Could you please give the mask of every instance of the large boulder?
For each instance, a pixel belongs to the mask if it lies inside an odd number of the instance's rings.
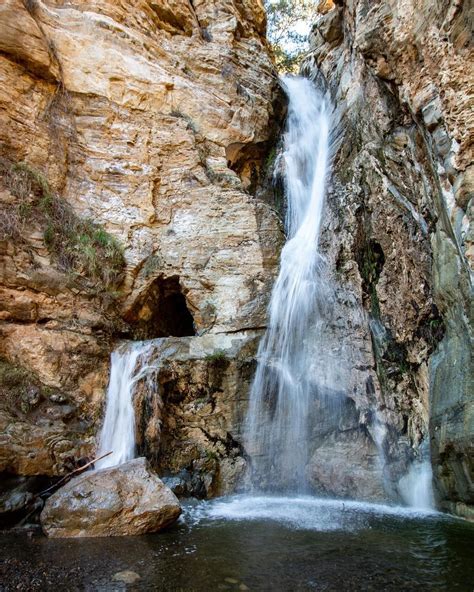
[[[149,466],[145,458],[138,458],[116,467],[86,473],[72,480],[50,497],[47,501],[41,515],[41,522],[44,532],[50,537],[90,537],[135,535],[158,531],[174,523],[182,512],[178,500],[171,490],[162,482]]]

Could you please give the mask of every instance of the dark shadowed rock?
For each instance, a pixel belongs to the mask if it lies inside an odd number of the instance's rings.
[[[41,515],[41,522],[44,532],[50,537],[90,537],[135,535],[158,531],[174,523],[182,512],[178,500],[171,490],[162,482],[149,466],[145,458],[138,458],[117,467],[87,473],[72,480],[49,498]]]
[[[469,518],[474,508],[473,472],[472,303],[470,280],[473,265],[472,180],[473,95],[471,38],[468,3],[409,0],[402,2],[355,0],[339,3],[332,0],[321,0],[310,38],[310,50],[302,66],[305,74],[323,84],[324,80],[337,107],[344,136],[333,170],[319,248],[334,274],[337,287],[332,321],[324,331],[328,351],[337,351],[338,344],[344,344],[350,375],[350,387],[345,390],[354,405],[343,425],[331,425],[331,435],[320,428],[314,433],[315,449],[309,472],[314,487],[333,494],[355,496],[371,494],[370,477],[381,471],[374,459],[375,441],[383,454],[383,485],[396,492],[411,463],[422,461],[429,442],[438,507]],[[357,309],[362,305],[369,319],[368,325]],[[342,460],[347,457],[348,473]]]

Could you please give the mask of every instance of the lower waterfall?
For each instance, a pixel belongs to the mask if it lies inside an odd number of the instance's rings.
[[[156,365],[148,366],[149,357],[154,351],[158,340],[122,344],[111,354],[111,363],[110,378],[106,398],[106,409],[104,421],[99,437],[98,456],[108,455],[94,463],[96,469],[112,467],[128,461],[135,457],[135,445],[136,441],[135,428],[135,414],[133,404],[133,398],[136,386],[140,380],[144,379],[156,369]]]
[[[403,501],[409,506],[414,508],[427,510],[434,509],[435,505],[434,495],[432,482],[433,478],[433,474],[428,443],[424,443],[419,447],[420,458],[414,460],[408,469],[407,473],[399,481],[398,488]]]

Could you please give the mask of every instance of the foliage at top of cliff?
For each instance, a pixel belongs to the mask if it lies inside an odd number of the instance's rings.
[[[0,172],[2,183],[17,200],[14,204],[1,203],[0,240],[13,240],[24,243],[27,229],[37,223],[42,229],[44,242],[53,260],[62,271],[75,272],[100,285],[105,289],[116,286],[121,282],[125,265],[123,250],[118,241],[90,219],[78,217],[70,205],[52,190],[45,176],[25,162],[13,163],[3,157],[0,161]]]
[[[316,0],[265,0],[265,6],[267,13],[267,37],[272,48],[277,67],[280,72],[287,72],[296,73],[306,50],[309,26],[316,11]]]

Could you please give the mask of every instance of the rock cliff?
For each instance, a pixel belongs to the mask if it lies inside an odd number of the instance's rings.
[[[120,339],[170,338],[160,345],[155,393],[138,388],[135,402],[139,453],[148,457],[175,492],[208,497],[245,485],[247,453],[242,447],[242,424],[255,365],[256,346],[266,322],[265,313],[283,237],[274,199],[266,186],[283,109],[281,95],[265,39],[265,16],[260,0],[100,0],[68,2],[61,0],[8,0],[0,5],[0,396],[0,471],[21,477],[19,498],[31,501],[26,476],[44,486],[42,477],[60,475],[94,456],[112,350]],[[442,508],[472,517],[473,402],[471,349],[472,331],[470,276],[473,262],[472,57],[468,1],[321,0],[311,36],[311,47],[302,71],[330,93],[337,108],[341,141],[331,178],[321,248],[327,260],[329,306],[324,322],[321,367],[338,371],[332,390],[315,405],[308,477],[317,492],[374,499],[399,496],[398,480],[431,448],[438,499]]]
[[[473,96],[472,23],[468,1],[435,2],[350,0],[319,2],[319,12],[311,33],[311,50],[302,70],[330,92],[338,110],[343,140],[335,165],[326,215],[324,248],[338,284],[338,306],[347,311],[334,326],[335,337],[353,341],[350,373],[358,419],[353,420],[351,441],[364,438],[362,431],[368,430],[374,443],[380,442],[386,463],[384,480],[393,487],[411,459],[421,456],[429,439],[440,507],[472,517],[473,402],[471,349],[472,331],[470,276],[473,262],[472,203],[473,192],[472,113]],[[368,314],[368,323],[350,322],[359,302]],[[335,463],[348,452],[345,446],[331,461]],[[317,483],[325,480],[316,468],[313,475]],[[370,416],[370,407],[376,410],[376,418]],[[361,448],[369,455],[372,445]]]
[[[110,352],[117,340],[206,334],[211,356],[223,334],[238,333],[244,342],[265,325],[265,311],[282,235],[277,215],[261,194],[281,100],[275,72],[265,42],[265,14],[261,3],[247,0],[160,0],[71,2],[56,0],[8,0],[0,5],[0,150],[2,178],[0,188],[1,227],[0,330],[0,391],[0,470],[23,475],[59,475],[94,454],[95,438],[102,415]]]

